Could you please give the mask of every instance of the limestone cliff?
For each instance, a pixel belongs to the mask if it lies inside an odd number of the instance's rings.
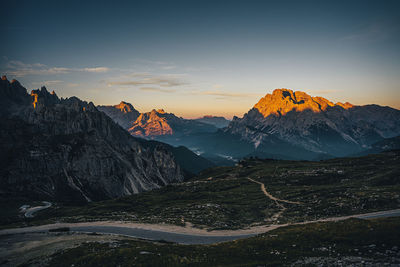
[[[112,106],[98,106],[97,108],[101,111],[105,113],[125,129],[129,128],[136,120],[139,117],[140,113],[129,103],[122,101],[121,100],[120,104]]]
[[[293,111],[301,112],[307,110],[317,113],[321,112],[326,111],[328,107],[332,107],[339,106],[345,109],[353,108],[353,105],[347,102],[345,104],[339,103],[341,102],[335,104],[328,100],[322,97],[312,97],[305,93],[300,91],[294,92],[289,89],[275,89],[272,94],[268,94],[264,97],[259,100],[259,102],[253,107],[256,109],[265,117],[267,117],[272,114],[277,115],[286,115],[288,112]]]
[[[5,77],[1,80],[0,89],[1,97],[0,142],[0,177],[1,197],[14,196],[61,201],[91,201],[124,196],[160,187],[169,183],[184,180],[180,167],[168,147],[160,143],[152,144],[135,138],[97,109],[93,104],[82,101],[75,97],[60,100],[55,93],[50,93],[43,87],[39,90],[33,90],[30,95],[17,81],[10,83]]]
[[[280,153],[278,146],[273,152],[271,148],[279,140],[305,150],[322,155],[333,156],[343,156],[358,152],[368,148],[372,144],[384,138],[389,138],[400,134],[400,111],[389,107],[382,107],[377,105],[355,106],[349,103],[334,103],[322,97],[313,97],[303,92],[286,89],[275,89],[272,94],[268,94],[264,97],[242,118],[235,118],[224,131],[241,137],[241,139],[253,143],[255,149],[273,153]],[[291,155],[289,149],[285,154]]]

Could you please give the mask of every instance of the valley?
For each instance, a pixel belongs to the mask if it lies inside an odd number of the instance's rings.
[[[190,180],[180,183],[176,183],[151,191],[118,199],[89,203],[78,206],[74,206],[58,203],[47,209],[40,212],[32,219],[19,218],[18,214],[2,219],[2,228],[40,224],[103,221],[122,221],[135,223],[168,224],[183,226],[187,225],[206,230],[234,230],[262,226],[310,221],[400,208],[400,193],[399,169],[400,155],[399,150],[355,158],[341,158],[316,162],[249,159],[241,161],[235,167],[217,167],[206,170]],[[264,191],[260,183],[264,184]]]
[[[280,137],[247,126],[244,137],[239,131],[248,117],[245,116],[242,122],[237,119],[220,129],[210,124],[204,128],[204,122],[186,120],[160,110],[146,114],[135,112],[133,106],[125,102],[111,108],[112,114],[106,115],[92,104],[75,98],[60,99],[54,92],[49,93],[45,87],[30,93],[16,81],[9,82],[4,76],[1,82],[4,98],[1,100],[8,105],[2,107],[1,129],[0,265],[14,266],[15,264],[63,266],[129,265],[133,263],[141,266],[229,265],[250,266],[267,261],[289,265],[345,263],[364,262],[377,265],[400,263],[398,229],[400,229],[400,151],[398,149],[398,137],[385,138],[381,135],[378,142],[345,157],[333,157],[321,154],[321,160],[315,160],[316,153],[286,141]],[[141,118],[133,133],[125,128],[132,125],[125,119]],[[183,145],[195,147],[203,151],[197,155]],[[155,136],[142,136],[147,130],[157,130]],[[324,147],[331,139],[319,139]],[[397,120],[390,129],[397,133]],[[228,123],[220,119],[214,120],[220,125]],[[143,134],[135,137],[138,128]],[[179,129],[178,135],[169,130]]]
[[[0,267],[278,267],[282,266],[327,267],[400,267],[400,0],[360,0],[338,1],[304,0],[121,1],[99,0],[95,1],[5,0],[1,14],[0,71]]]
[[[261,158],[267,158],[293,160],[316,160],[355,155],[364,155],[385,150],[380,148],[387,144],[399,144],[397,137],[400,133],[400,112],[396,109],[375,105],[366,105],[360,106],[349,103],[333,102],[320,96],[311,96],[304,92],[282,88],[277,89],[261,98],[242,118],[234,117],[232,122],[220,117],[205,116],[199,119],[185,119],[160,109],[142,113],[137,110],[129,103],[123,102],[113,106],[98,106],[98,109],[106,114],[134,136],[166,143],[175,146],[185,146],[217,165],[233,165],[243,157],[255,156]]]

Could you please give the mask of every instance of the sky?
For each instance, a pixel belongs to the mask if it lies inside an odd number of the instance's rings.
[[[2,0],[2,14],[0,18],[0,74],[19,81],[29,90],[45,86],[61,97],[75,96],[98,105],[114,105],[122,101],[130,102],[140,113],[160,108],[186,118],[194,118],[206,115],[216,115],[231,118],[235,115],[241,118],[261,97],[277,88],[288,88],[315,96],[322,96],[334,102],[349,102],[356,105],[375,104],[400,108],[400,1],[331,1],[327,0],[311,1],[100,1],[36,1]]]

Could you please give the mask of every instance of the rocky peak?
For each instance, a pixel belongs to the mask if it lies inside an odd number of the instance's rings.
[[[132,123],[139,117],[140,113],[129,103],[122,101],[117,105],[109,106],[98,106],[97,108],[101,111],[105,113],[115,121],[121,126],[126,129],[130,127],[131,127]]]
[[[6,96],[0,98],[0,157],[3,161],[1,172],[1,190],[0,195],[15,195],[19,197],[28,197],[36,199],[53,199],[57,201],[87,201],[121,197],[144,191],[154,189],[172,182],[181,181],[183,177],[180,168],[175,159],[170,148],[160,143],[151,143],[131,137],[129,133],[116,124],[105,114],[97,110],[93,103],[82,101],[76,97],[72,97],[65,99],[59,99],[56,94],[49,93],[45,87],[35,90],[28,94],[25,88],[16,82],[11,84],[6,79],[0,81],[0,94]]]
[[[167,118],[159,115],[168,115],[163,111],[162,113],[157,110],[153,109],[151,112],[141,113],[137,119],[133,124],[128,130],[132,135],[141,136],[150,136],[169,135],[173,134],[173,130],[169,124]]]
[[[353,105],[347,102],[345,104],[339,103],[335,104],[332,102],[322,97],[312,97],[304,92],[298,91],[295,92],[289,89],[275,89],[272,94],[268,94],[259,101],[254,107],[256,109],[265,117],[272,115],[277,115],[279,116],[284,115],[291,111],[301,112],[306,110],[310,110],[317,113],[324,111],[329,107],[333,107],[337,106],[346,109],[353,107]]]
[[[18,81],[13,79],[11,83],[7,80],[7,76],[3,75],[0,82],[0,96],[1,94],[0,103],[1,107],[0,108],[3,111],[11,109],[15,106],[24,105],[28,105],[30,102],[30,98],[26,90]]]
[[[60,100],[53,90],[51,94],[44,86],[40,88],[42,89],[36,89],[31,91],[32,103],[32,104],[35,109],[41,107],[56,104],[60,102]]]
[[[338,102],[335,104],[344,108],[344,109],[348,109],[354,107],[354,105],[350,104],[352,103],[346,102],[344,103]]]
[[[98,111],[93,103],[94,102],[89,102],[83,101],[78,98],[74,96],[66,99],[64,99],[60,102],[65,105],[65,106],[78,112],[83,111]]]
[[[228,126],[230,121],[221,116],[205,115],[202,117],[194,120],[196,121],[207,124],[212,125],[218,128],[223,128],[227,126]]]
[[[155,110],[157,109],[152,109],[150,113],[151,114],[159,115],[162,114],[169,114],[167,113],[166,113],[164,109],[159,109]]]
[[[122,101],[121,100],[120,104],[114,106],[115,108],[120,110],[120,111],[124,113],[128,113],[131,112],[136,111],[133,106],[129,103]]]

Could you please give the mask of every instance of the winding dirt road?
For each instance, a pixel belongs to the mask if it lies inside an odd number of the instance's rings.
[[[329,218],[289,224],[281,224],[254,226],[248,229],[234,230],[222,230],[208,231],[204,229],[195,228],[188,223],[186,227],[164,224],[154,224],[134,223],[118,221],[103,221],[79,223],[60,223],[45,225],[0,230],[0,236],[6,235],[41,232],[47,232],[52,229],[67,227],[73,232],[87,233],[94,232],[102,234],[112,234],[146,239],[155,240],[163,239],[167,241],[188,244],[209,244],[245,238],[268,232],[278,228],[293,225],[300,225],[319,222],[325,222],[340,221],[352,218],[369,219],[383,217],[396,217],[400,216],[400,208],[394,210],[382,211],[370,213]]]
[[[261,189],[262,191],[267,197],[276,202],[282,202],[292,204],[302,204],[299,202],[292,201],[280,199],[275,197],[268,192],[267,192],[264,184],[251,178],[246,178],[249,180],[253,182],[261,185]]]
[[[396,217],[400,216],[400,208],[393,210],[389,210],[355,215],[327,218],[304,222],[253,226],[247,229],[233,230],[218,230],[210,231],[193,227],[189,222],[185,227],[165,224],[157,224],[135,223],[120,221],[101,221],[78,223],[59,223],[29,227],[0,230],[0,236],[28,233],[45,232],[59,228],[68,227],[71,232],[88,233],[94,232],[102,234],[108,234],[125,236],[154,240],[165,240],[171,242],[186,244],[211,244],[246,238],[271,231],[281,227],[293,225],[300,225],[319,222],[328,222],[345,220],[351,218],[369,219],[383,217]],[[275,197],[268,192],[264,184],[248,177],[249,181],[259,184],[264,195],[276,203],[281,210],[272,216],[272,219],[277,219],[286,209],[282,203],[301,205],[300,202],[286,200]]]
[[[280,211],[276,213],[270,218],[266,218],[265,221],[271,221],[269,220],[276,221],[279,219],[279,218],[287,208],[279,202],[282,202],[290,204],[296,204],[298,205],[302,203],[298,202],[280,199],[270,194],[266,189],[265,184],[248,177],[247,179],[252,182],[255,183],[259,184],[261,186],[261,190],[264,194],[266,196],[270,199],[276,203],[276,204],[280,209]]]
[[[25,214],[23,215],[27,218],[31,218],[34,217],[34,213],[35,213],[42,210],[46,209],[52,206],[52,203],[45,201],[43,201],[44,206],[39,206],[31,207],[25,210]]]

